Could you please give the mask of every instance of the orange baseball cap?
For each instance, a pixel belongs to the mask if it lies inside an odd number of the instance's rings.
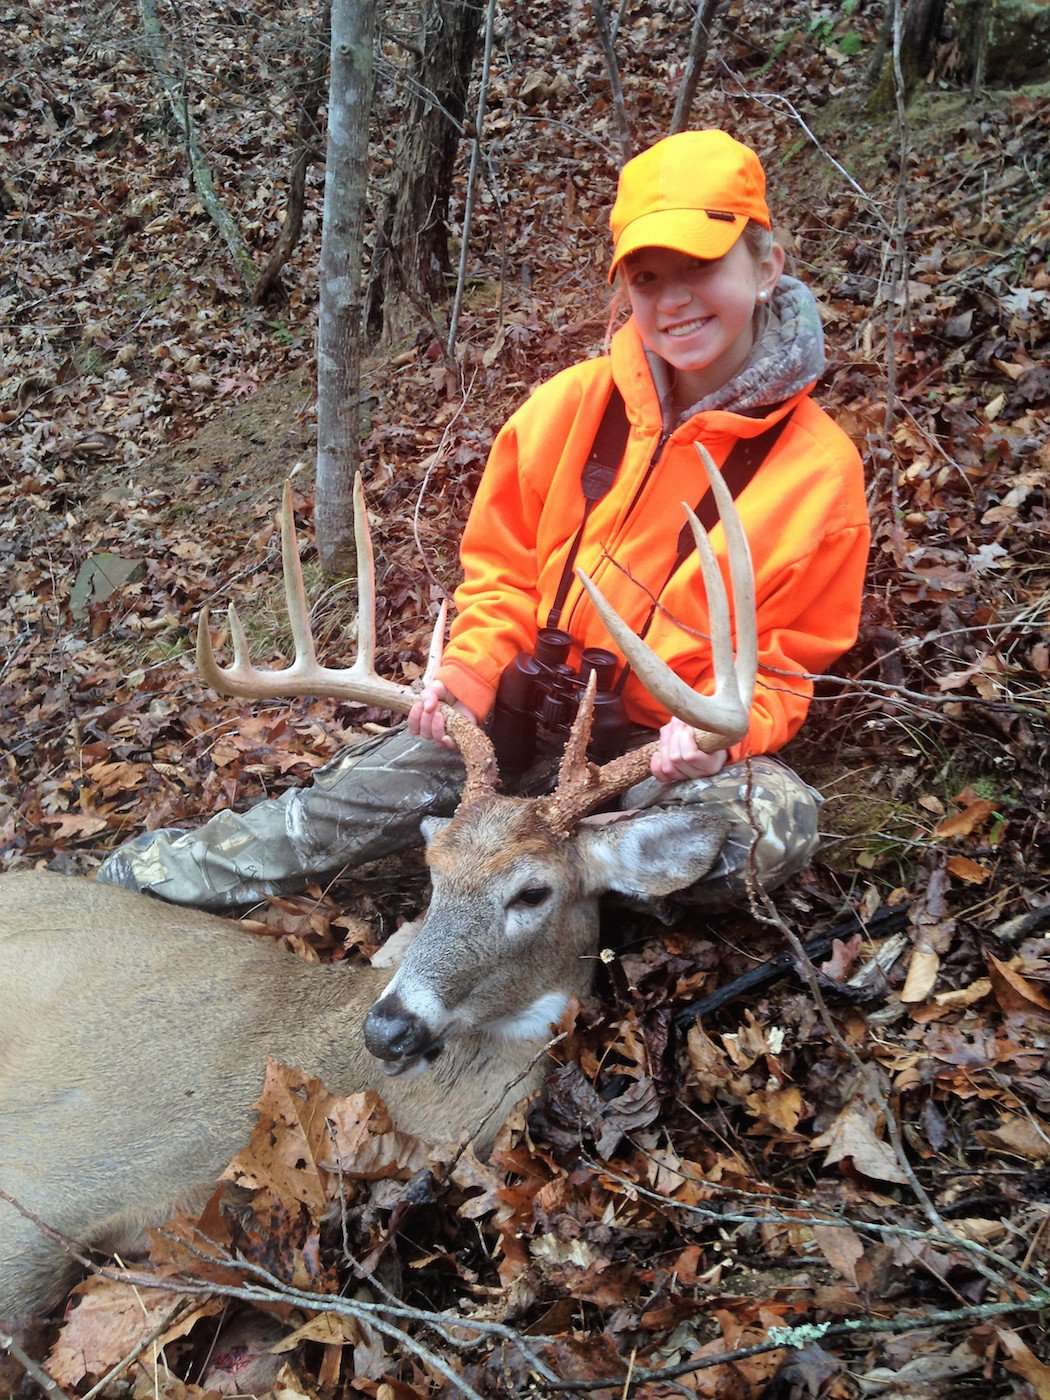
[[[608,277],[611,282],[622,258],[643,247],[669,248],[705,260],[724,256],[740,236],[750,218],[770,229],[771,221],[765,198],[765,173],[754,151],[719,129],[677,133],[662,140],[626,163],[620,174],[617,196],[610,218],[614,249]]]

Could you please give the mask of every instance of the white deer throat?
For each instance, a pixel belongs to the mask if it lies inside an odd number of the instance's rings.
[[[493,1037],[512,1040],[551,1038],[553,1034],[551,1027],[559,1022],[568,1004],[568,994],[559,991],[545,993],[513,1015],[501,1018],[484,1026],[484,1033]]]

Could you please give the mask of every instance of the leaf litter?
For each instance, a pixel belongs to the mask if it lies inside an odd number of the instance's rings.
[[[694,108],[695,125],[731,123],[766,159],[786,245],[819,298],[830,350],[821,399],[866,452],[875,539],[860,641],[818,690],[811,719],[787,758],[827,794],[822,857],[779,901],[782,917],[806,937],[853,908],[862,924],[819,969],[836,1040],[806,986],[792,978],[675,1036],[669,1012],[780,951],[780,938],[745,912],[659,928],[625,911],[608,911],[610,951],[543,1097],[511,1118],[487,1162],[453,1143],[443,1157],[397,1134],[372,1094],[339,1101],[289,1067],[270,1067],[256,1130],[202,1216],[154,1233],[147,1271],[241,1289],[266,1274],[329,1299],[377,1299],[515,1327],[554,1373],[579,1382],[672,1367],[764,1341],[770,1328],[1000,1301],[968,1242],[1045,1278],[1050,1162],[1047,994],[1047,554],[1050,97],[1035,88],[974,100],[934,84],[909,109],[907,288],[886,282],[884,216],[895,194],[884,154],[896,135],[852,98],[878,23],[872,6],[812,9],[793,1],[776,8],[726,7],[712,49],[735,76],[712,77]],[[199,607],[241,603],[264,661],[284,646],[274,513],[282,477],[313,454],[311,366],[321,170],[310,170],[304,236],[275,307],[246,311],[157,111],[142,54],[85,6],[28,6],[11,25],[24,62],[0,113],[12,165],[1,186],[15,274],[3,286],[0,661],[0,847],[4,864],[90,873],[108,849],[144,827],[194,822],[294,784],[385,716],[310,698],[245,712],[194,679],[190,639]],[[543,3],[507,15],[491,86],[488,140],[505,153],[501,204],[483,194],[470,250],[480,278],[467,300],[455,364],[445,365],[430,331],[369,361],[364,459],[380,564],[379,663],[404,680],[420,675],[435,601],[457,581],[456,543],[494,431],[533,386],[575,359],[601,350],[606,210],[616,173],[616,140],[601,57],[560,8]],[[480,1394],[516,1394],[536,1384],[536,1367],[515,1344],[402,1318],[420,1353],[362,1319],[284,1301],[194,1297],[169,1321],[178,1296],[91,1277],[76,1289],[48,1365],[66,1387],[85,1386],[156,1331],[125,1381],[132,1393],[423,1396],[452,1391],[435,1355]],[[635,1387],[635,1394],[1017,1396],[1050,1394],[1045,1339],[1024,1314],[806,1344]],[[297,79],[292,45],[312,14],[291,0],[266,9],[249,50],[208,4],[188,12],[192,85],[213,97],[207,148],[256,256],[269,251],[279,226]],[[310,958],[365,956],[425,898],[424,872],[400,861],[256,910],[248,926]],[[673,13],[629,3],[621,39],[628,106],[644,140],[665,131],[686,31]],[[935,1232],[907,1180],[870,1078],[883,1075],[910,1164],[950,1233]],[[340,588],[314,612],[323,650],[337,664],[350,639],[352,607]],[[771,91],[794,102],[867,193],[860,196],[802,139],[785,104],[745,95]],[[864,928],[883,904],[909,910],[903,956]],[[295,475],[297,521],[309,546],[314,498],[307,471]],[[896,395],[887,421],[886,326],[895,316]],[[378,134],[377,170],[392,169],[394,120]],[[244,110],[225,100],[231,72],[242,73]],[[380,81],[381,111],[396,111],[397,89]],[[123,34],[137,32],[132,7],[116,4]]]

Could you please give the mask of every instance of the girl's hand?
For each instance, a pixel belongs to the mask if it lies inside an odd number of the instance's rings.
[[[477,724],[477,716],[462,703],[454,699],[442,682],[434,681],[426,686],[408,714],[408,727],[411,733],[440,744],[449,749],[455,749],[455,742],[446,732],[444,718],[440,708],[440,704],[449,704],[472,723]]]
[[[660,782],[669,783],[694,778],[710,776],[719,772],[725,765],[728,755],[726,748],[709,754],[697,748],[692,727],[677,718],[672,718],[660,729],[659,746],[651,759],[651,772]]]

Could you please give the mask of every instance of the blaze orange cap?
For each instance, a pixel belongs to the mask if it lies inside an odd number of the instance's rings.
[[[765,198],[765,173],[754,151],[719,129],[677,133],[662,140],[626,163],[620,174],[617,196],[610,218],[614,249],[609,275],[610,282],[625,255],[645,247],[669,248],[697,258],[712,259],[724,256],[740,236],[750,218],[770,229],[771,221]]]

